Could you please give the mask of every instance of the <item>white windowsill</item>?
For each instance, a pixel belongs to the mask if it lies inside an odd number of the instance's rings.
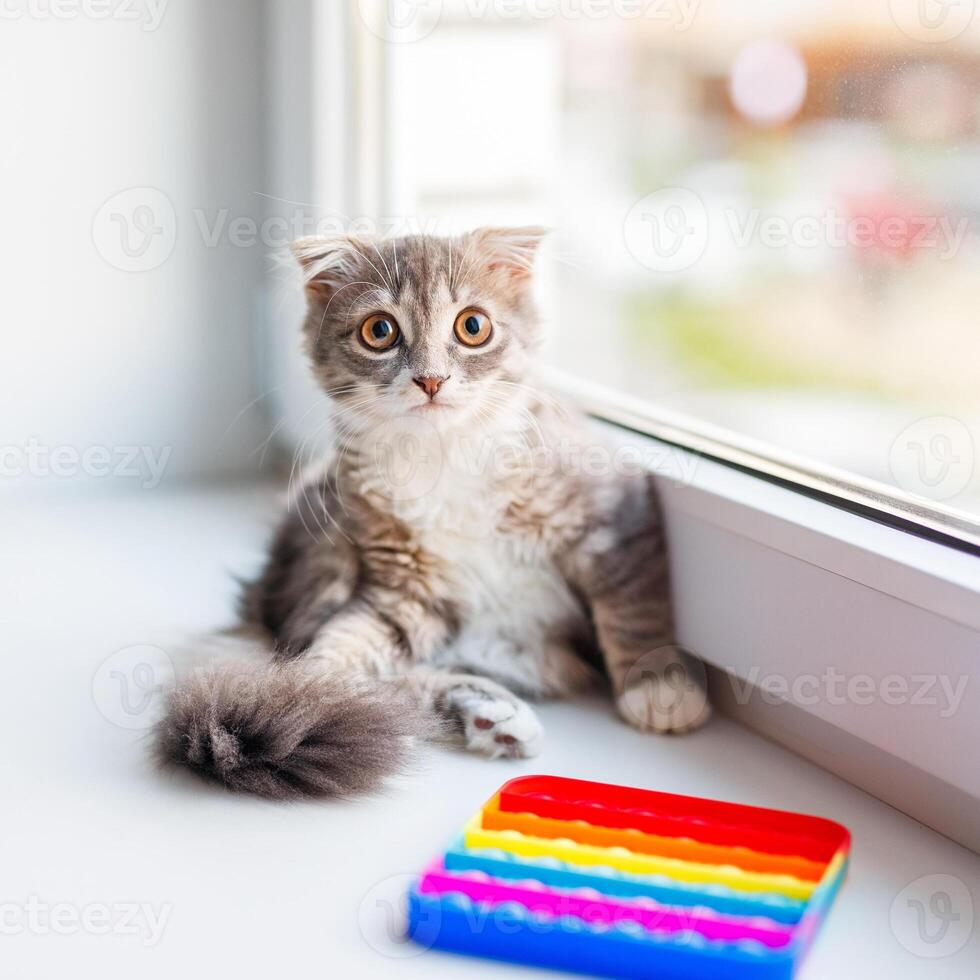
[[[7,506],[0,515],[6,560],[0,567],[0,587],[9,601],[4,623],[3,677],[4,721],[19,737],[6,758],[2,833],[5,901],[24,901],[33,894],[50,903],[88,904],[136,901],[172,908],[161,942],[145,948],[139,936],[29,934],[2,936],[5,975],[115,979],[231,975],[247,980],[271,976],[529,977],[526,969],[432,953],[403,958],[384,934],[384,898],[427,863],[501,782],[519,773],[548,772],[823,814],[847,825],[854,835],[852,871],[799,978],[879,975],[901,980],[931,975],[972,980],[980,953],[980,931],[954,955],[931,962],[909,919],[890,927],[891,909],[909,883],[936,874],[955,876],[973,890],[974,907],[980,910],[980,858],[797,755],[720,716],[690,738],[660,738],[639,733],[620,722],[602,697],[540,707],[547,738],[542,756],[526,763],[489,762],[460,753],[432,749],[418,769],[381,797],[348,804],[284,806],[223,794],[187,778],[161,776],[147,764],[145,735],[111,725],[97,710],[91,695],[92,675],[107,654],[127,646],[224,624],[231,617],[232,575],[253,568],[278,505],[277,493],[266,487],[244,487],[59,498]]]

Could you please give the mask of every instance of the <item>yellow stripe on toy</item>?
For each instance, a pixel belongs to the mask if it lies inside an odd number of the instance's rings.
[[[531,857],[550,857],[577,865],[610,867],[635,874],[662,875],[681,881],[715,883],[746,892],[760,892],[780,894],[795,899],[808,899],[817,883],[785,875],[749,872],[732,865],[703,864],[633,852],[621,847],[605,848],[580,844],[567,838],[542,838],[525,835],[515,830],[488,830],[482,826],[482,813],[478,813],[467,823],[464,833],[466,847],[497,849],[513,854]]]

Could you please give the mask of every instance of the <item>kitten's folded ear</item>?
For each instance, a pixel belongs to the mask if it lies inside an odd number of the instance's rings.
[[[363,255],[365,244],[351,236],[338,235],[334,236],[311,236],[299,239],[291,243],[290,248],[302,271],[305,290],[309,302],[327,302],[341,286],[354,282],[359,278],[358,265]]]
[[[511,227],[497,227],[478,228],[470,234],[485,257],[490,270],[499,273],[504,273],[511,279],[520,281],[529,279],[533,273],[536,254],[542,241],[548,233],[548,229],[538,226]]]

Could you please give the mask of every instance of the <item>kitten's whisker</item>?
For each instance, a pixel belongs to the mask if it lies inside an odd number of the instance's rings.
[[[390,284],[372,260],[354,244],[352,243],[351,247],[362,259],[370,265],[372,269],[381,281],[385,288],[390,292],[392,292]],[[378,284],[373,284],[376,288]]]
[[[332,543],[332,537],[322,518],[327,518],[347,540],[351,540],[347,534],[329,511],[321,494],[319,508],[313,506],[309,493],[314,481],[304,479],[300,486],[300,492],[297,496],[301,496],[303,502],[316,516],[317,532]],[[288,493],[292,496],[296,475],[297,463],[302,456],[306,445],[313,439],[320,435],[325,427],[326,422],[302,439],[294,455],[288,483]],[[307,523],[303,506],[299,506],[298,512],[302,526],[308,535],[314,539],[318,538]]]
[[[320,205],[309,202],[296,201],[259,191],[253,191],[252,193],[258,196],[274,201],[287,204],[298,207],[309,208],[316,210],[327,211],[327,205]]]
[[[520,404],[507,399],[503,393],[495,392],[491,389],[484,394],[484,399],[491,403],[495,403],[501,411],[507,410],[515,412],[525,423],[526,427],[531,428],[542,445],[547,442],[538,420],[528,408]],[[533,389],[526,388],[525,393],[533,393]]]
[[[400,293],[401,287],[400,273],[398,259],[398,238],[394,236],[391,240],[393,255],[393,259],[395,267],[395,276],[397,289]]]
[[[547,403],[549,407],[553,409],[564,418],[568,419],[568,410],[567,406],[545,389],[540,387],[530,385],[526,383],[509,381],[501,379],[497,379],[492,383],[510,387],[525,391],[533,397],[538,398]]]
[[[472,236],[468,236],[466,242],[457,273],[457,279],[464,274],[468,274],[473,260],[472,254],[475,242]]]
[[[275,437],[285,424],[286,420],[285,416],[276,423],[267,436],[260,444],[251,451],[250,455],[259,454],[259,465],[264,467],[266,452]]]
[[[265,398],[281,389],[284,385],[277,385],[255,397],[243,406],[228,425],[221,436],[226,436],[242,417],[248,409],[252,407]]]
[[[372,384],[361,382],[356,382],[351,384],[346,385],[335,388],[324,388],[323,392],[329,396],[333,396],[337,394],[349,391],[369,388],[374,389],[384,387],[382,384]]]
[[[343,403],[332,405],[328,402],[318,401],[309,407],[296,422],[301,423],[314,411],[320,408],[329,408],[328,412],[315,431],[315,435],[321,433],[325,428],[327,424],[339,416],[344,410]],[[264,462],[266,452],[275,436],[288,421],[284,415],[261,443],[252,450],[252,455],[261,452],[260,462]],[[346,390],[355,390],[359,388],[379,388],[383,385],[353,385],[326,391],[333,395]],[[301,444],[306,442],[310,437],[309,433],[303,439]]]
[[[549,255],[552,260],[577,271],[585,267],[585,264],[570,252],[560,252],[556,250],[549,250]]]
[[[453,237],[447,238],[448,260],[448,288],[451,296],[455,299],[455,288],[453,262]]]
[[[393,297],[398,293],[391,284],[391,280],[390,271],[384,258],[376,242],[372,240],[371,244],[383,265],[386,273],[388,277],[386,281],[386,286]]]
[[[366,286],[372,288],[377,288],[375,284],[365,280],[346,283],[334,290],[334,291],[324,308],[317,331],[315,344],[319,344],[324,324],[331,305],[344,289],[354,286]],[[346,319],[349,320],[350,311],[351,307],[349,305]]]
[[[283,415],[266,437],[259,445],[252,450],[251,454],[260,453],[260,465],[264,463],[266,451],[274,438],[285,425],[287,421],[287,417]],[[302,422],[314,411],[319,408],[325,407],[329,407],[328,403],[318,401],[308,408],[300,417],[297,421]],[[331,417],[329,411],[325,421]]]

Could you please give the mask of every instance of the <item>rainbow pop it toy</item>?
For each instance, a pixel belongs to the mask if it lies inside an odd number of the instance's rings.
[[[544,775],[512,779],[474,816],[444,855],[427,868],[408,895],[408,933],[423,945],[474,955],[606,977],[699,980],[779,980],[793,976],[841,884],[847,867],[850,835],[843,826],[819,817]]]

